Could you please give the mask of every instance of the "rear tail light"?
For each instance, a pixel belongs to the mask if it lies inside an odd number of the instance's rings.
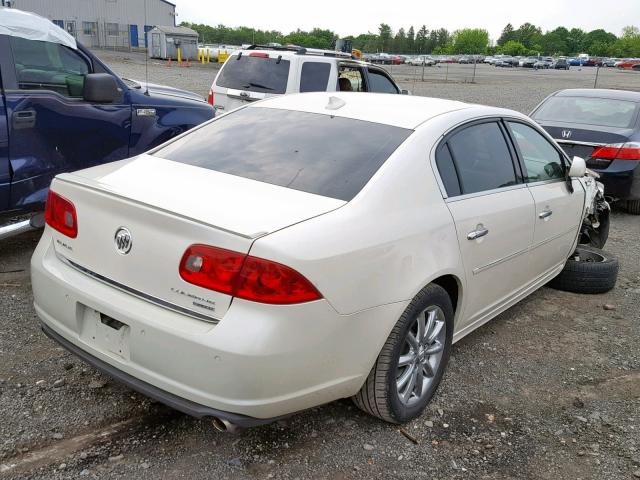
[[[236,297],[257,302],[273,304],[295,304],[321,299],[321,295],[317,290],[304,276],[287,266],[267,260],[215,247],[203,245],[192,245],[184,253],[179,268],[180,276],[188,283]]]
[[[613,160],[615,159],[622,160],[640,160],[640,142],[629,142],[625,143],[619,143],[606,145],[595,149],[590,156],[593,158]]]
[[[78,229],[76,211],[74,205],[68,200],[50,189],[48,195],[45,211],[45,220],[48,225],[63,234],[71,238],[77,238]]]
[[[211,105],[213,106],[214,104],[214,94],[213,89],[210,89],[208,95],[207,102]]]

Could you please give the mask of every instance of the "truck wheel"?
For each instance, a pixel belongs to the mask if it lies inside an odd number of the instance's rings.
[[[450,297],[442,287],[432,284],[424,288],[411,302],[390,333],[367,379],[359,392],[353,398],[354,403],[365,412],[391,423],[404,423],[420,415],[433,396],[440,383],[450,355],[453,331],[453,309]]]
[[[547,284],[551,287],[560,290],[578,293],[593,294],[604,293],[612,289],[616,284],[619,265],[617,260],[607,252],[589,246],[579,245],[573,255],[569,258],[560,274]]]
[[[628,213],[635,215],[640,215],[640,200],[627,200],[626,203],[626,209]]]

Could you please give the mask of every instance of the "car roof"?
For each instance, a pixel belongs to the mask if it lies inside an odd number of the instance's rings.
[[[555,93],[554,96],[579,97],[585,97],[609,99],[620,100],[624,100],[636,102],[640,102],[640,92],[629,91],[625,90],[605,89],[564,89],[566,90],[561,90]]]
[[[344,52],[331,50],[296,47],[266,47],[250,46],[248,48],[234,51],[233,54],[238,54],[241,52],[245,55],[249,55],[252,53],[264,53],[268,54],[272,57],[276,57],[281,56],[288,59],[293,58],[299,58],[303,59],[307,57],[335,58],[344,61],[358,61],[352,55]]]
[[[474,109],[477,116],[490,115],[502,116],[506,115],[517,116],[522,116],[510,110],[492,107],[486,107],[457,101],[426,97],[377,93],[345,92],[315,92],[271,97],[262,101],[250,104],[247,108],[273,108],[307,112],[349,118],[394,126],[413,130],[423,123],[437,116],[448,113],[465,109]]]

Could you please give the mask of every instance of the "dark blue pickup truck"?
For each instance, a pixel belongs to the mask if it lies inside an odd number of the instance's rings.
[[[0,239],[29,228],[28,219],[32,213],[42,211],[51,179],[57,174],[137,155],[213,117],[214,109],[194,93],[120,78],[94,55],[61,29],[42,17],[17,10],[0,8],[0,133]]]

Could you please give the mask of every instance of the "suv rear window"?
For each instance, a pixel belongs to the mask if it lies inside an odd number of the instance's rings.
[[[283,94],[286,92],[290,65],[290,61],[277,58],[252,57],[251,54],[242,54],[241,56],[235,55],[228,59],[221,70],[216,82],[217,86],[241,90],[248,90],[256,92]]]
[[[636,116],[637,104],[631,101],[604,98],[586,97],[555,96],[548,99],[534,114],[533,118],[538,121],[548,121],[623,128],[630,128]]]
[[[400,144],[411,134],[412,130],[381,124],[320,114],[260,107],[248,107],[223,116],[158,150],[154,155],[166,159],[272,184],[333,198],[349,201],[356,195]]]

